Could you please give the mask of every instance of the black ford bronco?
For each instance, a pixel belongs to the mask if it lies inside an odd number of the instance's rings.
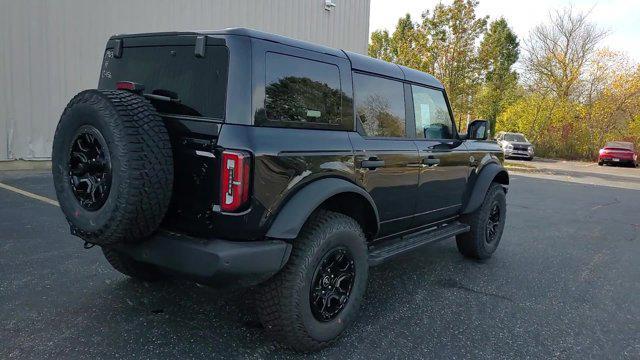
[[[97,89],[82,91],[69,102],[57,126],[53,147],[53,174],[57,196],[72,233],[91,245],[99,245],[111,266],[128,276],[149,281],[177,275],[207,285],[255,286],[256,306],[262,324],[275,338],[299,351],[313,351],[332,343],[354,320],[366,289],[368,268],[433,241],[455,237],[460,253],[476,260],[490,257],[500,241],[505,222],[508,173],[502,166],[503,154],[497,143],[488,140],[486,121],[472,121],[466,134],[458,134],[443,84],[428,74],[357,54],[247,29],[230,29],[219,31],[114,35],[107,43]]]

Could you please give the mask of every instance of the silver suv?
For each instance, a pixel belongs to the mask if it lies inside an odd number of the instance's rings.
[[[517,158],[529,160],[532,160],[534,156],[534,147],[526,138],[523,134],[519,133],[505,132],[499,132],[496,136],[496,140],[502,149],[506,158]]]

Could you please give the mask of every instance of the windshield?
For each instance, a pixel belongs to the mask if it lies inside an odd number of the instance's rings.
[[[524,135],[520,134],[505,134],[504,136],[504,140],[510,142],[528,142]]]

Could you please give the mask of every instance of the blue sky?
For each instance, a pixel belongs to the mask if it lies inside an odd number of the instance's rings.
[[[489,15],[491,20],[504,16],[521,41],[525,39],[531,28],[537,24],[546,21],[550,10],[571,5],[581,11],[591,11],[590,20],[609,32],[609,36],[600,44],[615,50],[624,51],[636,62],[640,62],[640,0],[577,0],[573,1],[555,0],[480,0],[478,11],[479,15]],[[433,8],[441,0],[371,0],[370,32],[379,29],[393,30],[398,19],[405,14],[410,13],[415,22],[420,19],[420,15],[424,10]],[[444,0],[443,3],[450,4],[451,0]]]

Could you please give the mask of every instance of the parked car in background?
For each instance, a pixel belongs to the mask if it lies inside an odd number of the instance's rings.
[[[502,149],[505,156],[505,158],[517,158],[529,160],[532,160],[534,156],[534,147],[526,138],[523,134],[519,133],[503,132],[499,132],[496,136],[496,140]]]
[[[634,148],[634,144],[630,142],[613,141],[611,142],[607,142],[603,148],[599,150],[598,165],[611,164],[619,164],[630,165],[634,167],[638,167],[638,155]]]

